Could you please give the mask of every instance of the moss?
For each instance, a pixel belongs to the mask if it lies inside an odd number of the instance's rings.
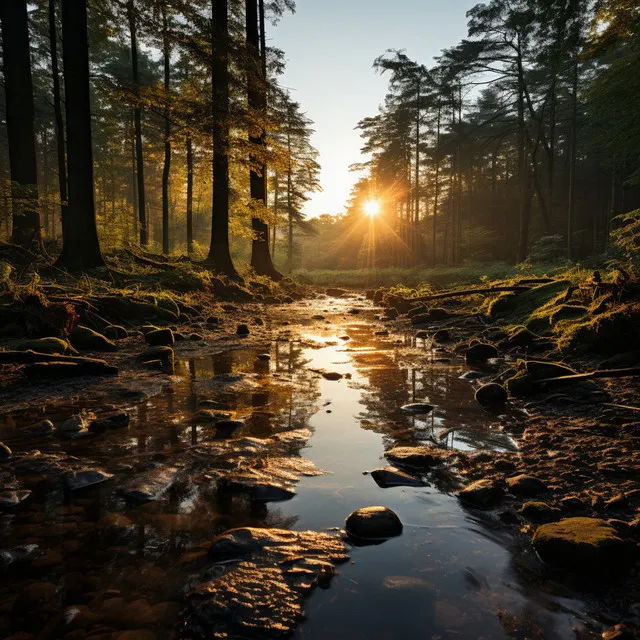
[[[39,353],[60,355],[73,354],[77,354],[76,349],[63,339],[52,337],[43,338],[28,340],[23,340],[16,343],[12,343],[10,346],[20,351],[32,350]]]
[[[83,350],[106,351],[115,351],[116,347],[115,343],[103,335],[85,326],[78,326],[71,331],[70,338],[71,342],[76,349]]]
[[[537,392],[539,388],[536,382],[544,379],[574,374],[576,371],[560,363],[528,360],[530,361],[518,361],[517,366],[517,373],[506,381],[505,385],[511,395],[520,397],[531,395]]]
[[[566,290],[572,283],[567,280],[557,280],[550,283],[540,285],[523,292],[504,294],[492,300],[488,306],[487,313],[490,317],[517,322],[519,320],[523,321],[530,317],[534,312]]]
[[[529,501],[524,504],[520,510],[520,514],[529,521],[536,523],[543,523],[550,522],[557,519],[561,513],[559,509],[551,506],[541,501]]]

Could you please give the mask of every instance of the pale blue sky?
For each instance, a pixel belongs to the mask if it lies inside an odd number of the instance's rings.
[[[404,49],[410,57],[428,65],[441,50],[457,44],[466,34],[466,11],[475,4],[474,0],[297,0],[297,13],[285,15],[276,27],[270,27],[268,34],[269,44],[283,49],[287,59],[287,70],[280,84],[293,90],[292,96],[315,123],[314,145],[320,152],[322,192],[313,196],[305,210],[309,216],[342,211],[356,177],[347,170],[350,164],[360,161],[361,138],[354,128],[361,118],[375,114],[386,93],[387,79],[372,70],[373,60],[388,49]]]

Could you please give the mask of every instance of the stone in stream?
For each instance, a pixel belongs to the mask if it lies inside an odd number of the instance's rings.
[[[25,544],[6,550],[0,551],[0,570],[5,570],[11,566],[19,563],[28,562],[34,559],[38,555],[39,547],[37,544]]]
[[[247,494],[253,499],[260,502],[271,502],[287,500],[293,498],[296,494],[295,490],[291,487],[283,484],[277,484],[253,475],[250,473],[234,473],[226,476],[221,479],[218,485],[220,490]]]
[[[483,363],[492,358],[498,357],[499,353],[497,348],[493,345],[485,343],[479,343],[479,342],[470,346],[465,353],[465,357],[467,364]]]
[[[174,332],[169,328],[158,328],[145,333],[145,341],[151,346],[172,346],[175,342]]]
[[[89,426],[89,430],[95,432],[102,432],[111,429],[115,429],[128,427],[130,422],[130,417],[125,411],[119,411],[108,414],[94,420]]]
[[[118,325],[109,325],[105,327],[104,332],[105,337],[109,338],[110,340],[125,339],[128,337],[128,333],[126,329],[122,326]]]
[[[509,492],[515,495],[523,497],[534,497],[547,492],[548,488],[546,484],[538,478],[524,474],[522,474],[508,478],[506,480]]]
[[[477,389],[475,393],[475,398],[478,403],[484,407],[491,408],[502,408],[506,403],[508,398],[508,394],[505,388],[500,384],[492,382],[484,385]]]
[[[85,431],[87,431],[88,423],[83,415],[78,414],[70,417],[58,426],[57,431],[59,434],[67,437]]]
[[[72,330],[70,334],[70,340],[72,345],[78,350],[103,351],[115,351],[117,348],[115,343],[103,335],[85,326],[79,325]]]
[[[0,443],[0,460],[5,460],[12,457],[12,450],[5,444],[1,442]]]
[[[540,525],[533,537],[533,544],[541,559],[548,564],[581,572],[594,572],[627,566],[631,556],[631,548],[618,534],[614,528],[603,520],[586,517],[570,517],[554,523]]]
[[[425,415],[429,413],[433,410],[433,406],[425,403],[411,403],[402,406],[401,410],[408,414],[417,415]]]
[[[392,449],[385,452],[385,457],[394,464],[402,466],[407,466],[422,469],[427,469],[439,465],[444,459],[446,454],[443,450],[428,446],[410,447],[401,446]]]
[[[398,486],[422,486],[423,482],[418,478],[414,476],[393,467],[389,466],[384,468],[373,470],[370,474],[378,486],[382,488],[388,488]]]
[[[54,433],[55,429],[53,423],[49,420],[44,420],[31,427],[24,430],[31,436],[36,437],[45,437],[50,435]]]
[[[505,493],[504,489],[501,484],[489,479],[481,479],[470,484],[460,491],[458,494],[459,499],[464,503],[470,506],[485,509],[491,508],[501,503]]]
[[[100,484],[113,478],[113,474],[107,473],[100,469],[84,469],[69,473],[66,477],[66,482],[69,489],[73,491],[81,489],[98,484]]]
[[[558,520],[561,514],[561,510],[557,508],[552,507],[544,502],[533,501],[529,501],[524,503],[519,512],[524,518],[533,523],[540,524]]]
[[[351,513],[346,520],[345,527],[348,534],[357,538],[369,540],[388,538],[397,536],[402,533],[403,527],[399,517],[389,508],[382,506],[372,506],[359,509]]]
[[[24,340],[20,341],[14,348],[20,351],[33,351],[38,353],[54,355],[77,354],[77,350],[70,344],[64,340],[54,337],[45,337],[43,338]]]
[[[142,473],[124,483],[119,490],[126,498],[141,502],[146,502],[158,500],[171,488],[178,478],[179,473],[179,469],[174,467],[159,467]]]
[[[324,379],[331,381],[337,381],[343,378],[343,374],[336,372],[322,372],[321,374]]]
[[[89,376],[118,375],[118,368],[107,364],[104,360],[89,358],[79,358],[74,361],[58,361],[36,362],[26,364],[23,368],[24,375],[30,378],[45,378],[54,379],[76,377]]]
[[[18,506],[20,504],[30,496],[32,492],[29,490],[9,490],[0,492],[0,508],[10,508]]]
[[[187,636],[194,639],[249,637],[273,638],[288,637],[294,631],[295,625],[303,619],[305,598],[318,586],[326,586],[335,572],[334,565],[347,559],[345,544],[340,536],[310,531],[298,532],[276,529],[240,528],[227,531],[213,540],[209,550],[209,555],[212,565],[205,568],[202,575],[205,581],[188,594],[181,625]]]

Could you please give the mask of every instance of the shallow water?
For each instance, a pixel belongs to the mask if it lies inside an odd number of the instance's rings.
[[[110,482],[72,494],[50,484],[34,483],[34,497],[15,512],[1,516],[2,547],[8,548],[29,541],[39,545],[49,559],[5,576],[0,593],[4,622],[0,632],[41,629],[46,612],[27,616],[11,598],[34,579],[63,585],[57,596],[60,605],[83,604],[103,615],[105,594],[120,601],[117,616],[103,618],[108,628],[150,627],[158,637],[170,637],[182,596],[204,562],[203,555],[212,536],[233,526],[272,526],[302,530],[341,527],[351,510],[378,503],[394,510],[405,525],[403,535],[378,545],[352,548],[350,563],[341,566],[329,589],[315,591],[308,602],[307,617],[295,633],[298,638],[568,638],[586,615],[584,603],[538,580],[535,559],[524,563],[511,538],[487,515],[462,509],[455,497],[432,483],[420,488],[379,488],[367,472],[386,464],[382,452],[395,445],[440,444],[467,451],[482,450],[517,451],[498,416],[487,414],[474,402],[472,383],[459,377],[467,368],[451,354],[434,351],[430,345],[407,334],[374,335],[382,327],[369,308],[354,316],[345,314],[355,301],[336,301],[326,319],[283,328],[279,339],[261,349],[236,349],[220,355],[179,359],[176,382],[158,395],[126,407],[133,419],[127,429],[110,431],[98,437],[72,441],[25,439],[19,429],[40,419],[46,407],[0,418],[0,438],[16,450],[31,448],[91,457],[117,476]],[[265,437],[300,429],[310,429],[310,438],[292,440],[287,453],[304,457],[328,474],[302,478],[291,500],[267,503],[252,501],[243,495],[221,498],[201,474],[198,482],[168,492],[161,499],[140,505],[125,501],[118,490],[123,480],[153,467],[185,468],[195,450],[217,441],[212,425],[188,421],[207,399],[246,424],[234,437]],[[407,416],[399,407],[417,400],[435,406],[429,416]],[[91,403],[78,399],[48,417],[59,420]],[[349,375],[335,382],[322,378],[320,370]],[[90,577],[89,583],[76,587],[78,574]],[[109,528],[116,513],[127,520]],[[263,362],[256,357],[267,350],[272,359]],[[309,307],[309,317],[320,309]]]

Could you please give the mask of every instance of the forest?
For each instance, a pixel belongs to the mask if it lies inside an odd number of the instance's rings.
[[[286,638],[486,640],[637,640],[640,636],[640,387],[640,5],[637,0],[490,0],[466,8],[466,36],[429,60],[416,59],[380,38],[401,18],[404,38],[434,38],[460,15],[439,0],[397,0],[380,15],[364,0],[83,0],[0,0],[0,637],[12,640],[247,640]],[[318,55],[303,71],[327,95],[335,122],[344,127],[334,53],[373,44],[379,53],[359,71],[387,88],[348,128],[362,139],[358,161],[347,167],[353,186],[339,210],[318,211],[327,163],[319,152],[322,131],[285,74],[302,53]],[[287,52],[273,45],[284,23],[296,26]],[[326,51],[311,46],[318,31],[326,40]]]

